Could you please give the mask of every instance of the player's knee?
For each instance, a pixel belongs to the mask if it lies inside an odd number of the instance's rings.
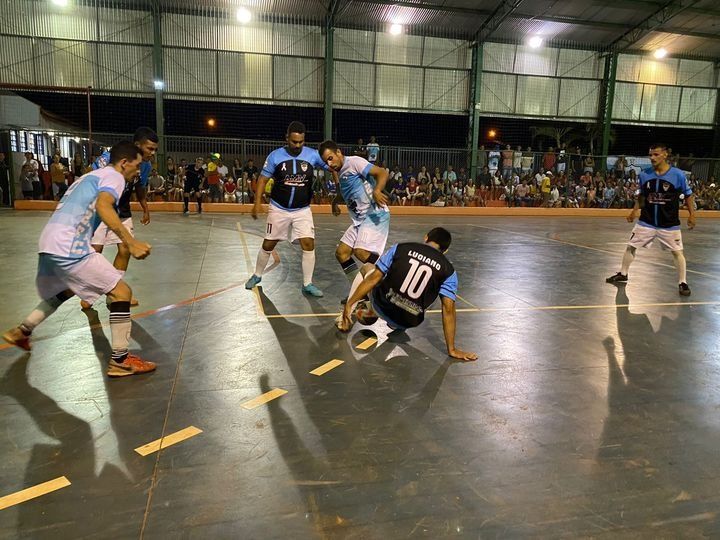
[[[633,246],[627,246],[627,250],[630,254],[634,256],[636,252],[637,248]]]
[[[107,295],[111,302],[118,301],[130,301],[132,297],[132,291],[129,285],[125,282],[121,280],[117,284],[114,289],[110,291]]]
[[[335,256],[337,261],[342,264],[350,259],[353,251],[348,248],[342,244],[341,244],[336,247]]]
[[[262,244],[262,248],[264,251],[271,252],[273,251],[277,243],[276,241],[266,240],[264,240]]]
[[[360,270],[363,276],[365,277],[372,273],[375,269],[375,268],[374,264],[369,263],[365,263],[361,268]]]
[[[300,240],[300,244],[303,251],[310,251],[314,250],[314,239],[310,238],[301,238]]]

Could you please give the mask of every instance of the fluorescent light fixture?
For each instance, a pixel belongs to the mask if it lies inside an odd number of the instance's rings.
[[[249,23],[252,19],[252,14],[247,8],[241,7],[237,10],[237,14],[236,14],[238,22],[245,24]]]
[[[660,48],[654,51],[654,57],[657,59],[661,59],[667,56],[667,50],[663,48]]]
[[[528,43],[531,48],[538,48],[542,46],[543,42],[543,41],[542,37],[535,35],[537,36],[533,36],[529,39]]]
[[[400,35],[403,31],[403,26],[399,24],[395,23],[391,25],[390,29],[390,33],[393,35]]]
[[[68,4],[68,0],[52,0],[52,3],[58,6],[62,7],[66,7]]]
[[[157,90],[163,90],[164,88],[164,81],[160,80],[154,80],[154,88]]]

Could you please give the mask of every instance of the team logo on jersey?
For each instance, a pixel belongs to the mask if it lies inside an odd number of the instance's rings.
[[[664,191],[668,191],[671,185],[670,183],[663,181],[662,184],[662,188]]]
[[[286,163],[283,163],[281,168],[281,172],[282,171],[286,172],[287,168],[286,170]]]
[[[305,162],[301,162],[301,169],[303,172],[307,172],[308,168],[308,164]]]

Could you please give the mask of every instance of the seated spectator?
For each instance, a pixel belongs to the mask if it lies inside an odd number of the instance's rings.
[[[551,188],[548,207],[552,208],[556,208],[561,206],[560,193],[557,184],[553,184]]]
[[[603,198],[601,204],[602,208],[610,208],[614,202],[616,194],[614,189],[610,183],[603,189]]]
[[[413,206],[415,201],[421,195],[419,189],[419,185],[416,178],[412,175],[406,185],[406,199],[411,202],[409,203]]]
[[[464,205],[467,206],[475,202],[476,200],[476,189],[473,182],[470,178],[465,186],[464,199]]]
[[[464,186],[462,182],[457,180],[450,184],[450,195],[449,199],[450,203],[450,206],[464,206]]]
[[[596,192],[597,194],[596,188],[594,184],[590,184],[587,190],[586,195],[586,208],[592,208],[596,207],[597,203],[596,198]]]
[[[589,173],[591,174],[591,176],[594,171],[595,166],[595,162],[593,156],[588,154],[584,159],[583,164],[583,169],[585,173]]]
[[[581,183],[576,186],[575,191],[575,198],[577,199],[579,206],[583,208],[586,207],[587,201],[587,187]]]
[[[428,184],[431,182],[431,178],[429,173],[427,170],[426,166],[423,165],[417,175],[417,180],[420,185],[425,184],[423,183]]]
[[[67,174],[67,171],[64,165],[60,162],[61,157],[58,153],[53,156],[53,162],[50,166],[50,171],[53,195],[54,200],[59,201],[65,193],[68,187],[66,178]]]
[[[488,185],[480,183],[480,187],[476,189],[476,199],[475,199],[477,206],[481,207],[485,207],[487,205],[487,201],[489,197]]]
[[[148,179],[148,188],[147,192],[148,196],[153,197],[157,197],[164,198],[166,191],[165,179],[160,175],[158,173],[157,169],[153,168]]]
[[[186,176],[186,171],[184,167],[178,167],[174,179],[172,186],[168,189],[168,200],[175,201],[183,201],[183,193]]]
[[[405,181],[401,175],[395,177],[392,187],[390,195],[390,200],[391,204],[400,204],[404,206],[407,200],[407,185]]]
[[[486,165],[482,170],[482,171],[478,176],[475,181],[475,187],[478,188],[482,185],[489,187],[491,182],[491,176],[489,170]]]
[[[529,198],[530,189],[527,183],[527,179],[523,178],[521,182],[515,189],[513,200],[514,200],[515,206],[530,205],[531,201],[530,196]]]
[[[236,203],[240,201],[240,194],[237,189],[237,184],[235,180],[232,176],[228,176],[224,183],[224,201],[227,203]]]
[[[434,176],[431,189],[430,202],[430,206],[445,206],[444,184]]]

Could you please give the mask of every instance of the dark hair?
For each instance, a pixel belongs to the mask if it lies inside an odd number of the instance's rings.
[[[656,143],[652,143],[649,148],[652,149],[659,148],[663,150],[668,151],[668,145],[662,142],[654,142]]]
[[[441,227],[437,227],[430,230],[427,234],[427,241],[436,243],[439,247],[442,252],[447,251],[451,244],[452,238],[450,232],[445,229]]]
[[[157,143],[160,142],[157,133],[152,129],[148,127],[139,127],[135,132],[132,140],[136,143],[140,143],[145,141],[149,141]]]
[[[286,135],[290,135],[292,133],[305,134],[306,130],[305,126],[302,122],[296,121],[292,121],[288,126]]]
[[[126,140],[119,142],[112,147],[110,151],[110,164],[116,164],[124,159],[130,161],[135,160],[138,156],[142,156],[142,151],[132,142]]]
[[[337,143],[332,140],[324,140],[320,145],[318,151],[321,156],[328,150],[335,153],[339,150]]]

